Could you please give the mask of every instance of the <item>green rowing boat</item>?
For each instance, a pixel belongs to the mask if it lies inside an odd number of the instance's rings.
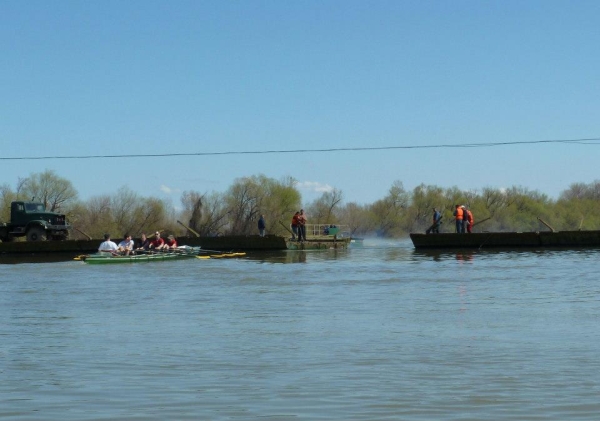
[[[246,253],[234,252],[224,253],[213,250],[204,250],[199,247],[181,246],[173,251],[166,252],[154,251],[148,251],[137,254],[125,256],[119,255],[113,255],[105,253],[98,253],[94,254],[77,256],[74,260],[78,260],[90,264],[105,264],[128,263],[149,262],[171,260],[181,260],[190,258],[207,259],[223,258],[244,257]],[[201,254],[202,253],[211,253],[209,254]]]
[[[153,254],[143,254],[124,256],[119,256],[96,254],[79,256],[77,260],[81,260],[89,264],[105,264],[128,263],[134,263],[147,262],[171,260],[179,260],[191,258],[194,258],[198,255],[194,253],[155,253]]]

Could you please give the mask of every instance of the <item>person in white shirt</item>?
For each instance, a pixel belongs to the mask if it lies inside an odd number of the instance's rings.
[[[131,235],[127,234],[125,234],[124,239],[119,243],[118,248],[118,252],[123,255],[129,255],[133,250],[134,245],[134,241],[132,239]]]
[[[108,253],[113,254],[113,255],[117,253],[118,247],[114,242],[110,240],[110,236],[107,232],[107,234],[104,234],[104,239],[105,241],[101,243],[98,249],[99,253]]]

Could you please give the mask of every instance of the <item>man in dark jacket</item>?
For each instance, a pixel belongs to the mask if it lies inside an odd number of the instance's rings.
[[[439,233],[439,230],[441,222],[442,215],[441,214],[436,208],[433,208],[433,216],[432,223],[431,227],[427,230],[426,234],[433,233]]]
[[[265,224],[264,215],[261,214],[261,215],[258,221],[258,226],[259,234],[262,238],[263,237],[265,236]]]

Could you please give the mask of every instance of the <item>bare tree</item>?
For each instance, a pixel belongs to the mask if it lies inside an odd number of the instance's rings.
[[[183,206],[183,213],[187,216],[181,219],[187,219],[188,227],[197,232],[200,230],[200,226],[202,222],[202,213],[204,195],[194,191],[184,191],[181,198],[181,202]]]
[[[335,209],[339,206],[342,201],[343,197],[342,191],[334,188],[332,191],[323,193],[320,197],[310,204],[307,209],[312,221],[316,224],[329,224],[338,223],[335,216]]]

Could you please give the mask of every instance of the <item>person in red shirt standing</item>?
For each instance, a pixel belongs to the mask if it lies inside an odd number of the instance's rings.
[[[296,240],[296,238],[298,235],[298,220],[299,212],[295,212],[294,217],[293,215],[291,224],[292,232],[292,240]]]
[[[297,219],[298,223],[298,241],[306,241],[306,227],[305,227],[307,220],[306,216],[303,209],[301,209]]]
[[[472,228],[474,220],[472,212],[471,213],[470,209],[465,209],[467,222],[468,223],[467,228],[467,233],[472,233]]]

